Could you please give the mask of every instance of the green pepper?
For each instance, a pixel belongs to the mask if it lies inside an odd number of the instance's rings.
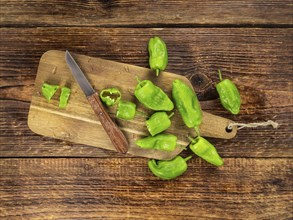
[[[155,85],[149,80],[145,80],[141,81],[138,80],[138,84],[135,89],[134,93],[137,99],[146,107],[156,111],[170,111],[174,108],[174,104],[173,103],[170,99],[165,92]]]
[[[165,130],[170,127],[171,123],[170,117],[171,117],[175,114],[173,113],[172,113],[168,116],[166,112],[156,112],[146,121],[146,125],[148,130],[152,136],[153,136]]]
[[[200,124],[202,120],[202,113],[201,108],[199,102],[195,93],[190,87],[180,80],[177,79],[173,81],[172,86],[172,95],[176,106],[186,126],[190,128],[197,128]]]
[[[133,102],[120,100],[118,104],[117,112],[116,113],[116,117],[122,119],[126,120],[130,120],[134,118],[136,113],[136,106]]]
[[[177,142],[177,138],[175,135],[169,134],[159,134],[155,136],[151,136],[141,139],[138,140],[134,143],[140,147],[146,149],[153,149],[165,151],[173,151],[176,147]]]
[[[199,136],[197,138],[193,139],[191,139],[191,142],[189,146],[192,151],[197,155],[208,162],[216,166],[221,166],[223,165],[223,161],[221,157],[219,155],[215,147],[208,141],[204,138]]]
[[[121,98],[121,93],[118,88],[113,87],[115,88],[110,88],[102,90],[100,93],[100,97],[103,102],[108,106],[111,106],[117,103]]]
[[[148,44],[149,58],[149,64],[151,69],[155,71],[156,71],[156,76],[158,76],[160,72],[161,71],[166,69],[168,62],[168,56],[167,49],[166,45],[164,41],[158,37],[154,37],[150,39]]]
[[[219,95],[221,103],[224,108],[229,111],[233,114],[235,114],[235,115],[239,113],[241,104],[241,98],[238,90],[236,86],[231,80],[227,79],[222,80],[222,77],[221,72],[219,69],[219,74],[220,82],[216,85],[216,89]]]
[[[153,159],[148,161],[148,166],[154,175],[162,179],[167,180],[173,179],[183,174],[187,169],[187,164],[186,162],[193,156],[190,156],[186,158],[185,159],[180,156],[176,156],[174,159],[165,161],[157,161]]]
[[[59,102],[59,108],[66,108],[70,94],[71,90],[70,89],[66,87],[62,87]]]
[[[47,83],[43,83],[41,90],[43,96],[44,96],[49,102],[59,87],[58,85],[51,85]]]

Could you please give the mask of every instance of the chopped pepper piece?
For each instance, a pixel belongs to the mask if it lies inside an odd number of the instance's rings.
[[[223,161],[221,157],[219,155],[215,147],[208,141],[204,138],[199,136],[197,138],[193,139],[191,139],[191,143],[189,146],[192,151],[197,155],[208,162],[216,166],[221,166],[223,165]]]
[[[130,120],[134,118],[136,113],[136,106],[133,102],[120,100],[118,104],[118,108],[116,113],[116,117],[122,119],[126,120]]]
[[[68,87],[62,87],[59,101],[59,108],[66,108],[68,101],[71,91]]]
[[[231,80],[227,79],[222,79],[221,71],[219,70],[218,69],[220,81],[216,86],[216,89],[219,95],[221,103],[224,108],[230,112],[235,115],[239,113],[241,104],[241,98],[238,90],[236,86]]]
[[[112,106],[118,102],[121,98],[121,92],[116,88],[115,87],[111,88],[105,89],[100,92],[100,97],[102,101],[103,102],[108,106]]]
[[[151,69],[155,71],[156,71],[156,76],[158,76],[160,72],[161,71],[166,69],[168,62],[168,57],[167,48],[165,42],[160,38],[156,36],[149,40],[148,46],[149,56],[149,64]]]
[[[175,135],[169,134],[159,134],[155,136],[151,136],[141,139],[138,140],[134,143],[140,147],[146,149],[153,149],[165,151],[173,151],[176,147],[177,138]]]
[[[58,85],[51,85],[47,83],[43,83],[41,90],[42,92],[42,94],[49,102],[59,87]]]
[[[168,116],[166,112],[156,112],[146,121],[146,125],[148,130],[152,136],[153,136],[165,130],[170,127],[171,123],[170,117],[171,117],[175,114],[173,113],[172,113]]]
[[[170,111],[174,108],[174,104],[173,103],[170,99],[165,92],[155,85],[149,80],[145,80],[141,81],[138,80],[138,85],[137,85],[134,93],[137,99],[146,107],[156,111]]]
[[[185,159],[180,156],[176,156],[174,159],[165,161],[164,160],[158,161],[157,161],[153,159],[148,161],[148,166],[154,175],[162,179],[167,180],[173,179],[183,174],[187,169],[187,164],[186,162],[193,156],[190,156],[186,158]]]

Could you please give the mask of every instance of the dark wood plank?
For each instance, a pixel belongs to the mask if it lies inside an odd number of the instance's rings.
[[[163,219],[179,219],[184,218],[211,219],[292,219],[292,164],[290,159],[225,159],[225,166],[218,168],[208,165],[197,158],[191,159],[186,173],[178,179],[171,181],[161,181],[152,175],[148,169],[146,159],[131,158],[117,159],[61,159],[0,159],[0,217],[5,217],[9,219],[19,218],[32,219],[42,219],[46,218],[55,219],[85,219],[98,218],[119,219],[123,218],[150,219],[156,218]]]
[[[292,24],[292,1],[288,0],[278,0],[262,1],[250,0],[220,1],[216,0],[206,1],[202,0],[190,1],[140,1],[136,0],[126,1],[76,1],[59,1],[55,0],[51,1],[36,1],[32,0],[20,1],[12,0],[10,1],[1,1],[1,24],[5,26],[17,25],[36,26],[116,26],[155,26],[178,25],[285,25]]]
[[[187,76],[192,82],[202,104],[203,109],[211,113],[232,119],[239,122],[254,122],[272,119],[280,123],[280,128],[274,131],[271,127],[252,129],[244,129],[239,131],[237,137],[231,140],[225,140],[211,139],[223,157],[292,157],[293,153],[290,145],[292,138],[292,91],[293,29],[248,29],[236,28],[218,29],[214,28],[144,29],[118,28],[112,29],[99,28],[1,28],[0,66],[1,70],[0,81],[1,117],[0,149],[2,157],[33,156],[89,156],[96,157],[121,156],[114,153],[93,148],[59,141],[35,135],[28,129],[26,120],[35,77],[39,59],[44,52],[51,49],[71,50],[78,53],[131,64],[148,67],[147,40],[154,35],[160,35],[166,42],[169,49],[169,62],[168,71]],[[243,105],[239,116],[231,116],[221,107],[213,84],[218,81],[217,68],[222,68],[224,77],[232,78],[239,87],[243,101]]]

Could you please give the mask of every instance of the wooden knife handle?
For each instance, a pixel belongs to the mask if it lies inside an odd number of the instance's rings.
[[[126,153],[128,150],[128,142],[125,136],[119,128],[116,123],[112,120],[107,112],[106,112],[97,92],[94,93],[94,94],[87,97],[87,98],[93,109],[95,113],[98,117],[102,125],[109,137],[118,152],[122,153]]]

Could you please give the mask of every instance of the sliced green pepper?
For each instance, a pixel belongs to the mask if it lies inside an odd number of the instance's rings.
[[[221,166],[223,165],[223,161],[221,157],[219,155],[215,147],[208,141],[202,137],[198,136],[197,138],[193,139],[191,139],[191,143],[189,146],[192,151],[197,155],[208,162],[216,166]]]
[[[150,80],[145,80],[141,81],[137,80],[139,81],[134,93],[137,99],[146,107],[156,111],[170,111],[174,108],[174,104],[173,103],[170,99],[165,92],[163,92],[160,88],[153,84]]]
[[[169,134],[159,134],[155,136],[151,136],[141,139],[138,140],[134,143],[140,147],[146,149],[153,149],[165,151],[173,151],[176,147],[177,142],[177,138],[175,135]]]
[[[117,103],[121,98],[121,93],[118,88],[113,87],[115,88],[110,88],[102,90],[100,93],[100,97],[103,103],[104,102],[107,106],[111,106]]]
[[[154,37],[150,39],[148,44],[149,58],[149,64],[151,69],[155,71],[156,71],[156,75],[158,76],[160,72],[161,71],[166,69],[168,62],[168,55],[167,48],[165,43],[161,38],[157,37]]]
[[[190,87],[180,80],[177,79],[173,81],[172,86],[172,95],[176,106],[186,126],[190,128],[197,128],[200,124],[202,120],[202,113],[201,108],[199,102],[195,93]]]
[[[221,103],[224,108],[229,111],[233,114],[235,114],[235,115],[239,113],[241,104],[241,98],[238,90],[236,86],[231,80],[227,79],[222,80],[222,77],[221,72],[219,69],[219,74],[220,82],[216,85],[216,89],[219,95]]]
[[[43,96],[44,96],[49,102],[59,87],[58,85],[51,85],[47,83],[43,83],[41,90]]]
[[[136,106],[133,102],[120,100],[118,104],[117,112],[116,113],[116,117],[122,119],[126,120],[130,120],[134,118],[136,113]]]
[[[148,130],[152,136],[153,136],[165,130],[170,127],[171,123],[170,117],[172,117],[174,113],[173,113],[168,116],[166,112],[156,112],[146,121],[146,125]]]
[[[183,174],[187,169],[187,164],[186,162],[193,156],[190,156],[186,158],[185,159],[180,156],[176,156],[174,159],[166,161],[157,161],[153,159],[148,161],[148,166],[154,175],[162,179],[167,180],[173,179]]]
[[[71,90],[70,89],[66,87],[62,87],[59,101],[59,108],[66,108],[70,94]]]

